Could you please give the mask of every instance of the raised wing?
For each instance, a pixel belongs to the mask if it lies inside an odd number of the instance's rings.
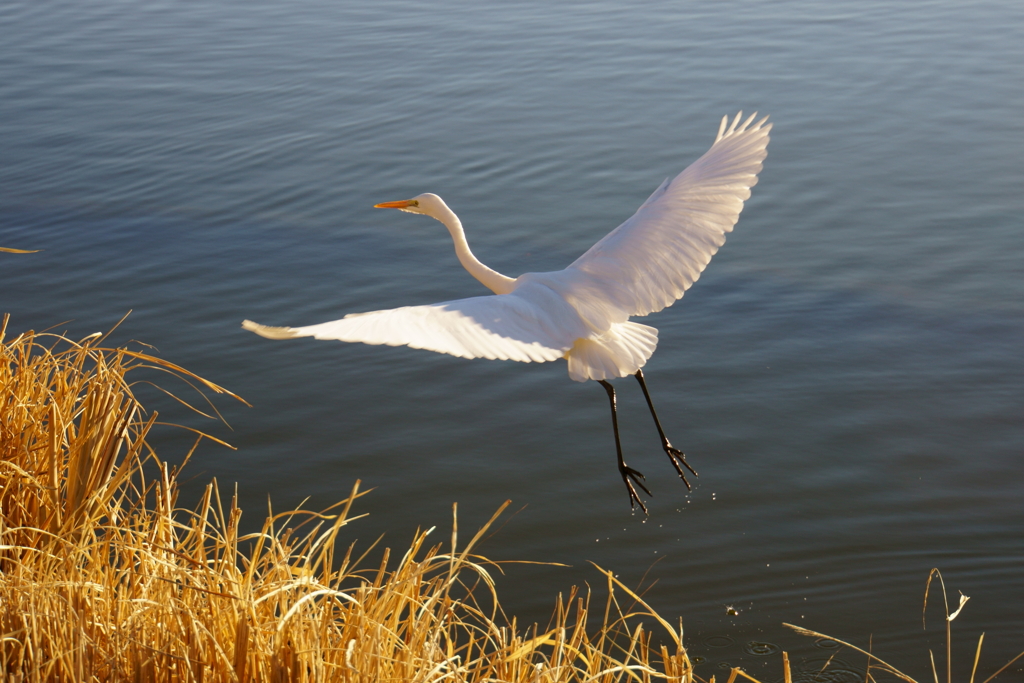
[[[549,290],[527,288],[510,294],[475,297],[429,305],[414,306],[349,315],[339,320],[298,328],[264,326],[247,320],[241,326],[266,338],[279,339],[310,336],[320,339],[397,346],[405,345],[466,358],[481,358],[536,362],[551,361],[562,357],[578,337],[587,332],[569,307]]]
[[[728,117],[723,118],[717,138],[710,150],[671,181],[662,184],[633,216],[598,242],[569,267],[590,276],[590,282],[599,284],[608,301],[630,315],[645,315],[672,305],[695,282],[734,226],[765,159],[771,124],[764,125],[767,117],[750,126],[757,113],[740,123],[741,111],[729,126]]]

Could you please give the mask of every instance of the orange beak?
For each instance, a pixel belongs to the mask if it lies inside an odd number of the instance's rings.
[[[398,201],[385,202],[374,205],[374,208],[382,208],[405,209],[411,206],[417,206],[418,202],[415,200],[402,200]]]

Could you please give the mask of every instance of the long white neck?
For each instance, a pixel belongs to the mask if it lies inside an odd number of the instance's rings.
[[[450,233],[453,241],[456,254],[460,262],[467,271],[480,282],[496,294],[505,294],[511,292],[514,287],[515,280],[497,272],[485,265],[474,256],[467,242],[462,224],[457,215],[446,206],[443,205],[430,214],[444,224]]]

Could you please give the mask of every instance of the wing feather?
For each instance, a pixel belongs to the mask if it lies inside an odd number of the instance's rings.
[[[586,273],[591,283],[600,282],[609,300],[627,315],[646,315],[671,305],[695,282],[734,226],[765,159],[771,124],[765,125],[766,117],[751,126],[756,113],[740,123],[742,112],[729,124],[728,117],[723,118],[716,140],[708,152],[672,180],[662,184],[633,216],[598,242],[566,269]]]
[[[509,294],[477,297],[432,304],[353,314],[338,320],[302,327],[270,327],[247,321],[242,322],[244,328],[268,338],[279,339],[310,336],[317,339],[397,346],[404,345],[465,358],[481,358],[536,362],[552,361],[562,357],[572,346],[577,337],[587,330],[564,301],[545,288],[527,287]]]

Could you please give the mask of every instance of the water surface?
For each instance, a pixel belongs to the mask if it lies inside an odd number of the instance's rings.
[[[786,621],[854,640],[921,679],[927,675],[927,644],[941,649],[938,613],[922,634],[919,608],[928,569],[940,566],[950,587],[973,597],[956,623],[966,676],[977,635],[985,630],[984,677],[1023,648],[1024,454],[1024,282],[1020,159],[1024,153],[1024,7],[1017,3],[748,2],[550,3],[376,2],[229,3],[219,0],[200,4],[104,2],[4,3],[0,14],[0,246],[45,250],[32,256],[0,255],[0,301],[15,330],[56,326],[75,337],[108,328],[132,309],[114,339],[148,341],[165,356],[243,395],[254,407],[219,402],[233,430],[200,423],[239,448],[200,450],[190,496],[213,475],[225,486],[236,481],[251,524],[261,518],[269,493],[278,510],[301,502],[321,508],[344,496],[357,478],[373,489],[348,537],[403,546],[419,525],[446,529],[456,500],[463,530],[482,522],[508,497],[518,511],[481,549],[492,558],[560,562],[563,566],[509,565],[498,589],[519,619],[545,621],[557,593],[581,582],[603,585],[589,561],[613,570],[670,620],[681,617],[705,678],[724,661],[778,676],[778,661],[750,642],[783,646],[808,667],[833,653],[780,627]],[[664,458],[635,381],[619,381],[624,448],[653,490],[650,518],[631,514],[617,473],[604,393],[598,385],[569,382],[562,363],[535,365],[462,360],[408,349],[312,342],[274,343],[239,330],[243,317],[271,324],[309,324],[363,311],[486,293],[458,264],[444,228],[428,219],[370,209],[377,202],[436,191],[461,215],[477,256],[506,275],[562,268],[630,214],[657,185],[708,149],[721,116],[740,109],[770,114],[775,124],[765,170],[730,240],[681,303],[643,321],[661,330],[660,348],[645,369],[667,431],[702,475],[689,495]],[[185,452],[190,439],[168,430],[157,444],[164,458]],[[842,653],[856,678],[864,660]]]

